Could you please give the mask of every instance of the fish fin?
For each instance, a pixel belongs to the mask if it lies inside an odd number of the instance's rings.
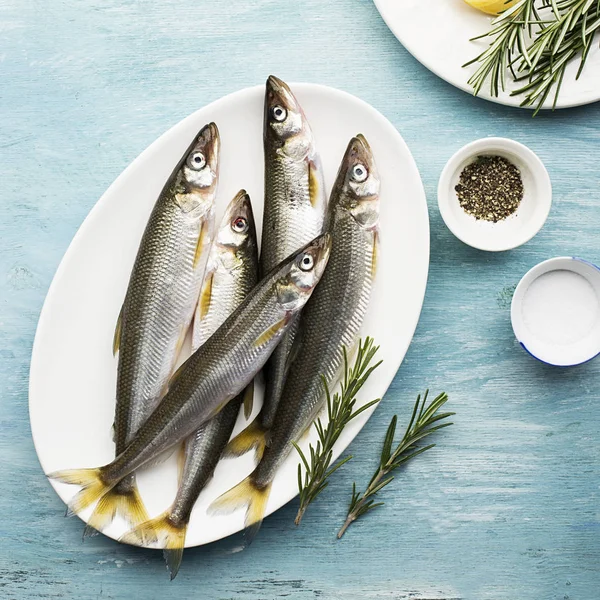
[[[254,395],[254,379],[245,389],[243,394],[243,409],[245,418],[248,419],[251,415],[253,409]]]
[[[207,231],[207,226],[206,221],[203,220],[201,224],[200,230],[197,241],[193,264],[194,270],[198,265],[200,261],[202,254],[204,243],[204,239],[206,235]]]
[[[180,446],[177,456],[177,463],[178,483],[178,487],[180,487],[182,483],[183,476],[186,460],[186,451],[187,445],[189,441],[188,437]]]
[[[176,525],[170,518],[170,509],[155,518],[146,521],[138,525],[121,537],[119,542],[146,547],[157,545],[162,548],[171,581],[176,576],[181,563],[187,529],[187,524]]]
[[[168,386],[166,387],[171,387],[182,373],[185,365],[187,361],[186,361],[180,365],[174,372],[171,376],[168,382]]]
[[[261,333],[257,338],[254,343],[254,347],[259,347],[267,343],[284,327],[289,323],[290,317],[286,315],[286,316],[279,321],[272,325]]]
[[[208,514],[215,515],[230,514],[239,508],[246,508],[244,535],[247,546],[251,543],[261,526],[265,513],[271,489],[271,483],[263,487],[257,486],[253,479],[253,473],[234,487],[217,498],[208,508]]]
[[[371,271],[371,278],[374,279],[376,275],[377,271],[379,254],[379,234],[377,230],[374,233],[374,237],[372,254]]]
[[[266,446],[266,442],[267,432],[263,426],[255,419],[251,424],[242,431],[228,443],[223,454],[224,457],[238,457],[243,455],[253,449],[255,450],[255,455],[257,460],[261,459]]]
[[[176,344],[174,356],[174,361],[176,361],[178,356],[179,356],[184,345],[187,334],[187,329],[189,328],[183,326],[182,325],[180,334]]]
[[[122,305],[118,316],[114,334],[113,341],[113,356],[117,354],[120,346],[122,326],[123,307]]]
[[[286,376],[292,364],[296,359],[299,355],[302,344],[302,339],[303,337],[302,332],[302,328],[298,327],[291,347],[286,360],[285,370]]]
[[[167,393],[169,389],[176,381],[183,371],[184,366],[187,362],[187,358],[171,375],[167,381],[163,385],[158,398],[163,398]],[[187,328],[182,327],[180,334],[175,347],[173,369],[183,347],[187,334]]]
[[[99,534],[101,532],[87,523],[86,524],[83,533],[82,537],[82,541],[85,541],[86,538],[93,537]]]
[[[309,176],[309,196],[311,204],[314,208],[318,205],[320,198],[322,194],[320,189],[321,183],[317,164],[313,160],[309,160],[308,164]]]
[[[312,426],[314,422],[314,419],[310,421],[310,422],[306,428],[301,432],[296,441],[298,443],[302,443],[306,441],[309,436]]]
[[[199,299],[195,318],[199,321],[203,320],[206,316],[208,312],[211,300],[214,275],[214,271],[205,276],[201,292]]]
[[[105,483],[102,478],[102,468],[89,468],[87,469],[69,469],[56,471],[47,475],[48,478],[68,484],[82,486],[82,489],[69,501],[68,506],[67,516],[72,516],[80,513],[107,493],[118,482],[110,483]]]
[[[230,402],[230,399],[226,399],[228,400],[223,401],[216,406],[209,415],[207,419],[207,421],[213,418],[224,409],[226,405]]]
[[[84,531],[83,538],[95,535],[107,528],[118,514],[121,517],[131,526],[135,526],[149,519],[145,506],[134,481],[130,489],[125,492],[122,492],[114,488],[105,494],[99,501],[91,515]]]
[[[167,569],[169,572],[171,581],[175,578],[180,568],[184,549],[182,541],[182,546],[175,548],[167,548],[163,549],[163,554],[166,564]],[[184,537],[185,540],[185,534]]]

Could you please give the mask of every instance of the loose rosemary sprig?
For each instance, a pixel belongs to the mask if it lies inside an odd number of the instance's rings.
[[[427,406],[428,389],[421,400],[420,394],[417,398],[409,424],[403,437],[394,450],[392,450],[397,424],[397,416],[393,417],[386,434],[381,454],[379,467],[371,479],[365,491],[361,494],[356,491],[356,483],[353,484],[352,495],[346,520],[337,535],[338,539],[342,537],[350,525],[364,514],[385,503],[375,501],[374,496],[393,480],[395,476],[387,476],[393,471],[413,458],[435,446],[433,443],[423,447],[416,446],[419,441],[439,430],[453,424],[449,422],[433,425],[455,414],[451,412],[437,414],[448,399],[447,393],[441,393]]]
[[[374,346],[373,338],[368,337],[359,342],[358,352],[353,366],[349,367],[346,347],[343,348],[344,373],[340,392],[332,396],[326,380],[322,378],[327,404],[328,423],[325,427],[319,417],[315,423],[319,439],[315,447],[309,446],[310,458],[307,458],[298,445],[294,443],[302,462],[298,467],[298,483],[300,498],[300,506],[295,521],[298,526],[307,508],[327,486],[329,477],[338,469],[353,457],[349,455],[339,461],[332,467],[330,467],[333,456],[333,448],[344,428],[352,419],[380,401],[380,399],[372,400],[354,411],[357,398],[357,394],[373,371],[383,362],[381,360],[371,366],[372,361],[380,346]],[[302,475],[302,464],[305,469],[304,479]]]
[[[463,66],[479,63],[478,69],[467,82],[473,87],[475,95],[479,94],[485,82],[489,80],[492,96],[498,96],[500,90],[506,88],[506,76],[509,71],[516,82],[527,82],[511,92],[512,96],[525,96],[520,106],[535,106],[534,116],[538,113],[554,88],[553,108],[555,108],[566,70],[571,61],[581,57],[576,79],[580,76],[597,33],[600,32],[600,0],[520,0],[493,20],[490,32],[472,39],[493,38],[488,49]]]

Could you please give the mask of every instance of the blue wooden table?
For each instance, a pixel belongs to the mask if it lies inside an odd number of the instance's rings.
[[[436,78],[413,59],[389,32],[370,0],[305,1],[128,0],[4,0],[0,5],[0,414],[0,597],[8,599],[53,598],[183,598],[263,600],[278,597],[344,599],[596,600],[600,595],[600,360],[565,371],[536,363],[517,346],[510,327],[509,304],[512,290],[527,268],[554,255],[576,255],[600,262],[600,104],[538,116],[475,99]],[[76,229],[103,191],[133,158],[166,129],[197,108],[232,91],[262,82],[270,72],[289,80],[324,83],[356,94],[379,109],[400,131],[413,151],[425,184],[431,215],[431,272],[422,317],[409,353],[382,405],[350,448],[356,458],[336,475],[327,493],[309,510],[300,528],[294,527],[295,502],[268,518],[252,548],[233,555],[230,540],[186,552],[179,577],[170,584],[159,552],[124,547],[101,536],[81,543],[82,522],[62,518],[64,507],[41,473],[30,437],[27,407],[28,367],[37,319],[51,278]],[[444,227],[436,207],[436,181],[447,158],[465,142],[487,135],[510,136],[530,146],[546,162],[554,187],[554,206],[544,230],[523,248],[500,254],[483,253],[464,246]],[[418,391],[448,391],[456,425],[439,434],[436,448],[413,462],[381,496],[387,505],[354,525],[341,542],[334,538],[346,510],[352,481],[364,485],[375,466],[381,440],[393,413],[404,420]]]

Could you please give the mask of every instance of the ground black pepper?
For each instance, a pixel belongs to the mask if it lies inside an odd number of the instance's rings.
[[[479,156],[475,161],[465,167],[460,175],[459,182],[455,187],[460,205],[466,212],[476,218],[494,222],[504,219],[516,211],[523,197],[523,183],[519,169],[507,159],[499,156]]]

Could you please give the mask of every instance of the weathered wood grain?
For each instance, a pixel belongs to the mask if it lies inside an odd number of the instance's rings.
[[[283,2],[94,0],[3,0],[0,7],[0,345],[0,597],[10,599],[55,598],[180,598],[241,599],[302,598],[353,599],[596,600],[600,593],[600,432],[599,361],[566,371],[536,363],[516,346],[510,325],[508,305],[512,288],[527,269],[547,257],[573,254],[600,262],[599,105],[538,116],[474,99],[441,81],[418,64],[390,34],[369,0]],[[293,525],[294,503],[269,518],[251,549],[233,555],[231,539],[186,553],[179,577],[170,585],[159,553],[128,548],[101,537],[81,543],[81,522],[62,518],[64,508],[40,471],[30,436],[27,408],[28,365],[37,318],[53,274],[78,225],[111,181],[159,134],[195,109],[236,89],[262,82],[271,71],[288,80],[322,82],[354,93],[379,108],[399,129],[415,154],[429,198],[432,232],[431,275],[422,317],[409,353],[382,405],[351,447],[356,458],[337,475],[326,495],[309,510],[300,529]],[[545,229],[525,247],[497,255],[472,250],[455,239],[443,225],[436,206],[436,180],[447,158],[464,143],[486,134],[508,136],[527,144],[545,160],[554,184],[554,206]],[[383,495],[387,505],[352,527],[340,543],[333,537],[343,517],[353,479],[364,485],[373,469],[384,430],[394,412],[404,417],[418,390],[448,391],[456,424],[438,437],[438,447],[413,463]]]

